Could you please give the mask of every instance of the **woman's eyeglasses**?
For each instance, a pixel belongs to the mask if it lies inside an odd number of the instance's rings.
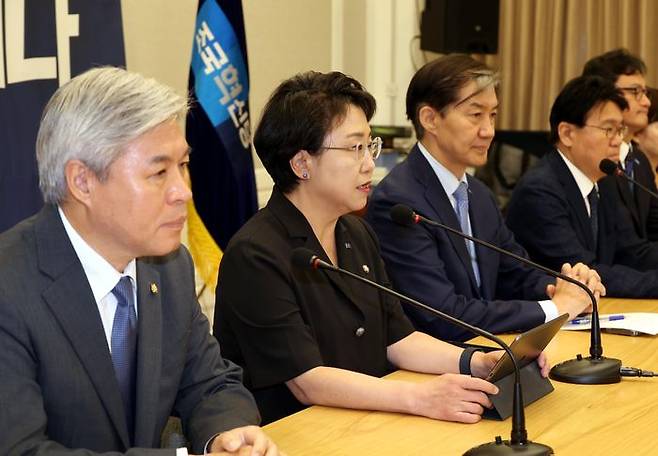
[[[370,142],[366,144],[358,143],[352,146],[348,147],[322,147],[322,149],[339,150],[343,150],[352,151],[356,153],[357,160],[361,161],[365,156],[366,149],[370,154],[373,160],[377,159],[381,153],[383,140],[379,137],[374,137]]]

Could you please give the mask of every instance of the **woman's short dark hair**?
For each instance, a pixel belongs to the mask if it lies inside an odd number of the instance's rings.
[[[298,74],[280,84],[274,92],[265,107],[254,136],[254,147],[264,166],[272,178],[276,186],[284,193],[291,191],[298,183],[298,179],[291,169],[290,160],[299,150],[305,150],[314,155],[321,152],[324,140],[328,133],[342,122],[347,112],[348,105],[354,105],[362,109],[367,119],[371,120],[376,108],[375,100],[358,81],[340,72],[321,73],[311,71]]]
[[[485,64],[463,54],[450,54],[427,63],[416,72],[411,81],[406,94],[406,115],[413,125],[418,139],[422,138],[424,131],[419,119],[419,111],[424,106],[429,106],[442,113],[450,105],[458,101],[457,97],[462,88],[472,81],[478,81],[480,90],[492,84],[497,88],[499,81],[499,75]]]
[[[558,127],[561,122],[571,123],[579,127],[584,127],[589,112],[597,105],[610,101],[617,105],[622,111],[628,108],[628,103],[621,93],[610,80],[597,76],[580,76],[569,81],[560,92],[554,102],[550,114],[550,139],[553,144],[557,144],[559,140]]]
[[[622,75],[646,74],[646,64],[638,57],[630,53],[627,49],[620,48],[612,50],[591,59],[585,64],[583,71],[583,76],[599,76],[614,82]]]

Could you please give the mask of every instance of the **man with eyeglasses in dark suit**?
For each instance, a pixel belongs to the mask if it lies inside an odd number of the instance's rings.
[[[620,147],[620,151],[618,161],[626,175],[654,192],[658,192],[654,178],[654,173],[647,158],[635,142],[631,140],[636,133],[648,125],[648,111],[651,103],[648,97],[645,78],[646,66],[642,60],[625,49],[615,49],[590,59],[584,66],[583,75],[596,75],[613,82],[622,93],[628,104],[628,108],[623,111],[623,120],[627,130]],[[620,214],[631,222],[640,238],[658,242],[658,199],[653,198],[650,194],[634,185],[622,176],[613,176],[602,179],[600,183],[601,187],[611,187],[618,202],[624,209]]]
[[[551,141],[556,148],[544,156],[536,166],[526,173],[517,185],[508,206],[507,224],[534,260],[553,269],[565,262],[581,262],[597,271],[606,287],[607,296],[630,298],[658,298],[658,246],[637,236],[630,220],[620,214],[624,209],[616,200],[616,189],[599,183],[604,174],[598,167],[602,159],[617,159],[620,145],[627,134],[623,113],[628,107],[628,102],[611,81],[597,76],[581,76],[567,83],[554,102],[550,113]]]

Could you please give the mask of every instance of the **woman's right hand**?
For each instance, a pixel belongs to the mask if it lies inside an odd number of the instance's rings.
[[[429,381],[417,384],[411,413],[435,419],[468,423],[475,423],[481,420],[481,416],[485,408],[491,408],[492,404],[486,394],[498,394],[498,387],[482,379],[464,375],[447,373],[436,377]]]

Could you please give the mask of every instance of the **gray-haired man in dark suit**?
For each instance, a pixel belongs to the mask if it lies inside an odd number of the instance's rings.
[[[186,113],[187,101],[156,81],[116,68],[95,68],[71,80],[56,92],[45,109],[36,143],[41,190],[46,204],[39,213],[0,236],[0,454],[91,455],[97,453],[184,455],[188,449],[155,450],[169,415],[179,415],[194,453],[241,454],[252,446],[252,454],[277,455],[277,449],[257,425],[260,417],[250,393],[242,385],[240,368],[224,359],[195,298],[193,267],[189,254],[180,244],[180,234],[186,219],[186,205],[191,196],[186,177],[189,148],[176,121]]]

